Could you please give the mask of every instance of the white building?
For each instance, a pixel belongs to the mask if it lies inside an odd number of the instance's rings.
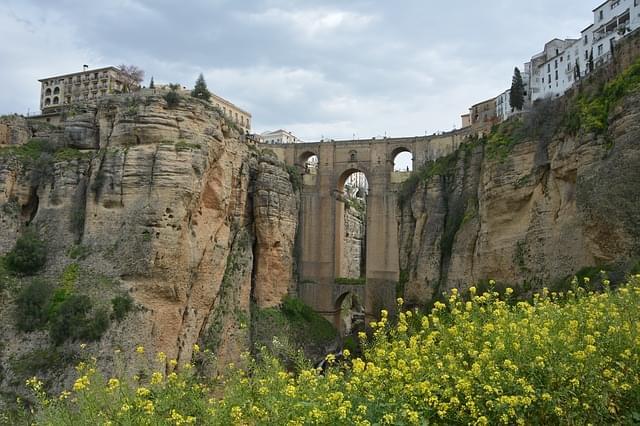
[[[576,58],[572,48],[576,43],[580,43],[578,39],[553,39],[545,45],[544,51],[531,58],[531,66],[532,72],[530,82],[532,102],[542,98],[559,96],[572,86],[575,80],[573,73],[573,62]]]
[[[260,135],[263,143],[272,144],[282,144],[299,143],[304,142],[298,138],[290,132],[282,129],[277,130],[265,132]]]
[[[633,31],[640,27],[640,0],[608,0],[593,10],[594,18],[594,23],[582,30],[580,39],[552,40],[545,45],[544,51],[534,56],[531,61],[531,75],[530,79],[531,95],[531,101],[547,97],[556,97],[562,95],[574,84],[576,80],[588,74],[590,69],[590,62],[592,57],[594,69],[606,62],[610,59],[612,50],[618,40]]]
[[[496,97],[496,114],[499,121],[504,121],[510,117],[513,113],[513,110],[510,105],[510,96],[511,90],[509,89]]]

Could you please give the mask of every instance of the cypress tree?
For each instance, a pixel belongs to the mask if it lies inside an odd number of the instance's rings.
[[[588,61],[588,68],[589,72],[593,72],[595,67],[594,67],[593,48],[591,48]]]
[[[193,91],[191,92],[191,96],[202,100],[209,101],[211,94],[208,90],[207,86],[202,73],[201,73],[196,81]]]
[[[155,88],[154,79],[152,75],[149,86],[150,89],[154,89]]]
[[[516,67],[514,71],[511,88],[510,95],[510,106],[515,110],[522,110],[524,103],[524,85],[522,77],[520,70]]]

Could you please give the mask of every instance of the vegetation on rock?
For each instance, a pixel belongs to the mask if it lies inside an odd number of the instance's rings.
[[[35,232],[28,230],[18,239],[14,248],[5,256],[4,261],[8,270],[15,273],[23,275],[34,275],[45,265],[47,256],[44,242],[39,239]]]

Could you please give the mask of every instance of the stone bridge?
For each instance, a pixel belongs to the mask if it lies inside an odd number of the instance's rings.
[[[370,319],[383,308],[393,312],[395,307],[396,289],[399,277],[398,212],[397,192],[409,173],[394,172],[394,159],[401,152],[411,152],[414,170],[421,165],[452,153],[471,132],[468,128],[444,134],[420,137],[393,138],[272,145],[260,145],[266,149],[270,149],[287,165],[299,167],[303,174],[303,184],[301,190],[300,228],[297,242],[299,249],[298,254],[300,283],[298,288],[299,298],[333,321],[336,317],[345,294],[351,292],[363,303],[366,316]],[[348,286],[336,284],[336,278],[343,276],[344,224],[344,204],[342,196],[345,180],[355,172],[363,172],[368,182],[366,237],[366,284],[362,286]],[[314,155],[318,157],[318,169],[308,170],[304,165]]]

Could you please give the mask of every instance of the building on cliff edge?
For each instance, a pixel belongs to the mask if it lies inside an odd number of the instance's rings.
[[[89,70],[85,67],[84,71],[66,74],[40,79],[41,86],[40,107],[43,115],[60,112],[66,106],[81,102],[90,102],[109,94],[122,92],[128,77],[119,69],[112,66]]]

